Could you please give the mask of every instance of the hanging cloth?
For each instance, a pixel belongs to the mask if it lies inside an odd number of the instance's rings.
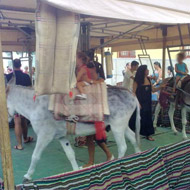
[[[69,93],[70,89],[73,88],[76,83],[75,71],[76,63],[76,54],[79,35],[80,28],[80,24],[79,17],[77,14],[55,8],[47,4],[42,1],[38,1],[37,5],[36,20],[36,76],[35,89],[36,95],[48,94],[63,93]]]

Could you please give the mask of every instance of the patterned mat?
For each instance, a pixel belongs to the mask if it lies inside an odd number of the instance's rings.
[[[141,153],[128,156],[124,158],[107,162],[85,169],[74,172],[71,172],[50,177],[37,180],[31,183],[25,185],[21,185],[19,189],[24,190],[31,190],[46,189],[50,190],[54,189],[71,190],[104,190],[102,189],[111,190],[120,190],[124,189],[131,190],[169,190],[167,189],[185,190],[190,189],[190,140],[167,146],[152,149]]]

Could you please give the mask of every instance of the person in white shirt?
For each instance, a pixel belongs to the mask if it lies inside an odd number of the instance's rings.
[[[123,71],[122,70],[123,77],[125,74],[125,72],[128,72],[126,71],[131,69],[131,63],[129,62],[127,63],[126,64],[126,65]]]
[[[124,79],[122,85],[123,87],[127,88],[131,91],[133,91],[133,84],[137,69],[138,69],[139,63],[136,61],[132,61],[131,63],[131,67],[129,70],[128,68],[124,75]]]

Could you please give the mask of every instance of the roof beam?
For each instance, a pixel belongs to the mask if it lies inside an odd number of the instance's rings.
[[[17,7],[4,5],[0,5],[0,9],[2,10],[13,11],[20,12],[35,13],[35,9],[22,7]]]

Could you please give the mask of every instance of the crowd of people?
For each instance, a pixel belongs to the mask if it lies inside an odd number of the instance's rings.
[[[126,64],[126,71],[122,74],[124,75],[124,79],[122,85],[129,90],[134,93],[138,100],[141,108],[140,115],[141,113],[141,132],[140,130],[141,135],[145,136],[147,140],[153,141],[155,140],[151,137],[154,133],[153,123],[152,116],[152,100],[155,100],[154,94],[155,96],[156,94],[156,99],[157,101],[159,97],[159,93],[162,88],[167,84],[162,84],[162,70],[161,65],[159,62],[155,62],[154,65],[154,73],[153,75],[149,75],[149,71],[147,65],[143,65],[139,66],[139,63],[136,61],[132,61],[131,64],[129,63]],[[175,94],[176,90],[176,86],[181,78],[185,77],[188,73],[187,65],[184,63],[185,57],[185,53],[181,52],[177,54],[177,62],[175,65],[175,73],[176,71],[175,81],[173,89],[173,93]],[[135,120],[136,116],[134,112],[129,124],[131,129],[135,130],[134,125],[135,127]],[[174,69],[172,66],[168,66],[167,71],[168,77],[173,77],[174,73]]]

